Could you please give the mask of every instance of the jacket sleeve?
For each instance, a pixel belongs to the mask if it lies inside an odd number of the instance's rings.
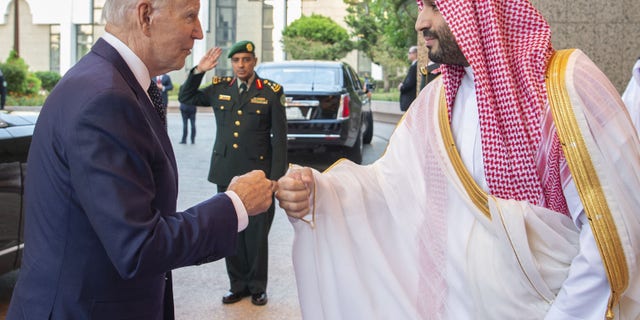
[[[174,89],[170,76],[166,75],[163,78],[163,86],[165,91],[170,91]]]
[[[212,261],[233,253],[237,234],[237,217],[231,199],[222,194],[215,195],[207,200],[183,212],[176,212],[177,183],[171,161],[167,157],[160,141],[162,137],[149,126],[145,125],[146,119],[139,101],[118,92],[107,92],[92,99],[65,133],[73,148],[69,148],[67,156],[71,182],[76,193],[78,207],[82,208],[111,262],[122,278],[127,279],[142,275],[160,274],[178,267]]]
[[[190,72],[187,78],[181,87],[180,87],[178,99],[181,103],[197,106],[211,106],[210,100],[208,96],[205,92],[206,88],[202,90],[199,89],[200,84],[205,73],[194,74],[195,66]],[[212,86],[206,87],[208,88]]]
[[[410,67],[406,76],[400,89],[401,93],[404,93],[412,91],[416,91],[417,79],[417,63],[413,63]]]

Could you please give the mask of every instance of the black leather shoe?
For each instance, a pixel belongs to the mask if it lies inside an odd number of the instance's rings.
[[[182,144],[186,144],[186,141],[183,140],[178,143]]]
[[[252,294],[252,303],[259,306],[267,304],[268,300],[268,298],[266,292],[262,292],[260,293]]]
[[[230,304],[235,303],[239,301],[244,297],[248,296],[249,294],[245,292],[241,292],[237,293],[230,291],[228,291],[222,298],[222,302],[225,304]]]

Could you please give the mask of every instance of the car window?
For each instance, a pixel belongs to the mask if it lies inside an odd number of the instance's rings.
[[[337,85],[341,85],[342,81],[339,69],[333,68],[315,67],[311,66],[307,67],[301,66],[292,66],[290,67],[267,67],[259,68],[258,72],[260,77],[272,80],[286,87],[289,84],[294,84],[299,85],[303,84],[310,85],[329,85],[333,86]]]
[[[357,73],[350,67],[347,67],[348,72],[349,76],[350,77],[353,84],[354,89],[357,91],[361,91],[362,89],[362,85],[358,76],[357,77]]]

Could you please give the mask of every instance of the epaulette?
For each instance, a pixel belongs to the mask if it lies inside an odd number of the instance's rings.
[[[265,79],[263,79],[263,81],[265,85],[270,87],[275,93],[278,93],[282,88],[283,87],[279,84],[273,81]]]
[[[421,66],[419,70],[420,70],[420,74],[424,76],[426,76],[428,72],[427,69],[427,67],[425,66]]]
[[[231,77],[224,77],[216,76],[212,78],[212,84],[215,85],[222,83],[227,83],[231,82],[233,78]]]

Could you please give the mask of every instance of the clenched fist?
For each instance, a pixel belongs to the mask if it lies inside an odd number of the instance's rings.
[[[271,206],[273,193],[277,188],[277,182],[267,179],[264,172],[260,170],[254,170],[243,175],[234,177],[231,181],[227,189],[236,193],[241,200],[247,211],[248,215],[253,216],[266,211]]]
[[[287,215],[296,218],[302,218],[308,214],[310,210],[310,197],[315,186],[312,170],[307,167],[292,166],[285,176],[281,177],[278,181],[278,192],[276,193],[276,197],[279,201],[279,206],[286,211]]]

